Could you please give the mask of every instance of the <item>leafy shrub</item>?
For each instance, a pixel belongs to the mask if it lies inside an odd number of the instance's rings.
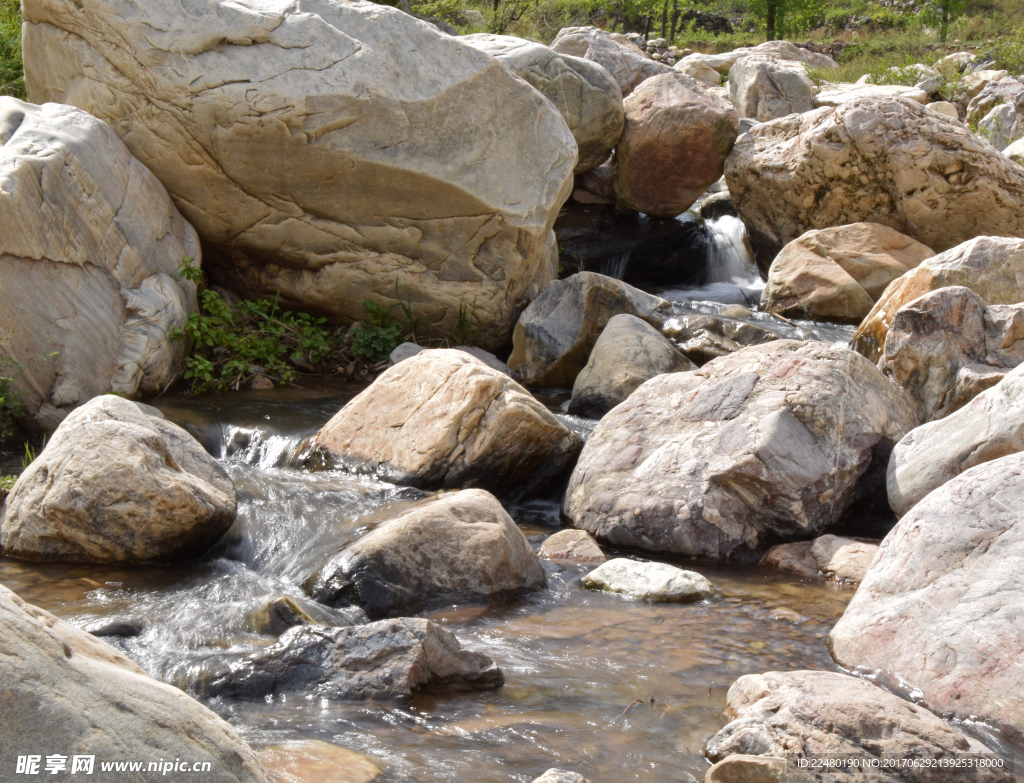
[[[0,476],[0,491],[9,492],[13,487],[18,477],[11,475]]]
[[[22,19],[18,0],[0,0],[0,95],[7,95],[21,98],[25,98],[25,90],[21,43],[21,29]]]
[[[352,330],[352,350],[354,355],[371,363],[377,363],[386,359],[402,340],[402,328],[397,324],[391,323],[390,318],[393,308],[384,308],[368,300],[363,303],[367,311],[367,318]]]

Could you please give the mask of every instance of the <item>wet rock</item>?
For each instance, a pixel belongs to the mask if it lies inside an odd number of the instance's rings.
[[[252,617],[252,626],[260,633],[278,636],[288,629],[300,625],[319,625],[344,626],[364,623],[369,620],[362,611],[355,607],[344,607],[340,609],[333,609],[310,600],[292,596],[278,596],[259,609]]]
[[[422,502],[359,539],[322,567],[312,582],[310,592],[316,600],[332,605],[357,604],[372,618],[394,617],[459,603],[497,603],[545,585],[545,574],[541,563],[521,531],[494,497],[481,489],[447,493]]]
[[[620,34],[609,33],[595,27],[571,27],[560,30],[550,46],[556,52],[592,61],[604,67],[618,84],[624,99],[643,81],[659,74],[672,72],[670,67],[650,59],[636,45]]]
[[[781,340],[745,349],[713,361],[696,372],[663,375],[650,380],[601,420],[586,444],[569,483],[563,510],[575,526],[612,545],[726,560],[752,560],[776,542],[810,537],[839,521],[885,469],[891,446],[917,424],[912,400],[861,356],[847,349],[822,343]]]
[[[583,577],[582,584],[589,589],[625,594],[630,597],[655,603],[672,602],[686,603],[710,598],[715,592],[713,585],[702,575],[666,564],[646,561],[642,562],[623,558],[616,558],[606,562]]]
[[[370,783],[384,775],[383,770],[366,756],[322,740],[300,740],[265,746],[258,751],[257,756],[272,783],[360,783]]]
[[[518,379],[508,366],[493,354],[475,346],[456,346],[452,349],[467,353],[478,359],[488,366],[518,381]],[[409,342],[405,342],[396,347],[389,356],[388,366],[392,367],[399,362],[423,352],[428,348]]]
[[[662,329],[663,333],[672,339],[688,358],[699,367],[714,359],[728,355],[749,346],[760,345],[780,339],[781,335],[767,326],[743,320],[743,316],[729,316],[724,313],[720,315],[690,314],[675,317],[665,322]],[[745,317],[751,316],[748,309]]]
[[[776,59],[769,55],[753,55],[739,58],[729,71],[729,84],[731,100],[740,116],[753,118],[762,123],[795,113],[807,112],[813,108],[814,84],[807,75],[803,63]]]
[[[115,621],[102,624],[92,628],[86,628],[87,632],[98,638],[133,638],[139,636],[145,627],[143,621]]]
[[[612,317],[619,314],[629,314],[658,326],[671,308],[667,301],[645,293],[618,280],[590,272],[582,272],[565,279],[551,282],[522,314],[513,334],[513,351],[508,361],[509,365],[529,386],[571,388],[577,376],[583,369],[600,334]]]
[[[584,563],[605,562],[607,558],[595,540],[585,530],[561,530],[544,540],[537,554],[542,558],[550,560]]]
[[[1024,526],[1020,512],[1024,499],[1024,454],[1013,454],[971,468],[924,497],[899,522],[884,540],[873,564],[828,640],[833,657],[841,666],[876,670],[916,691],[927,708],[988,721],[1019,734],[1024,730],[1024,656],[1022,652],[1020,612],[1024,594],[1019,565],[1024,557]]]
[[[0,529],[0,547],[6,555],[30,560],[114,563],[164,562],[199,556],[229,529],[236,515],[236,493],[231,479],[221,465],[207,453],[197,441],[176,424],[144,415],[134,403],[108,394],[95,398],[71,413],[52,436],[42,452],[20,476],[8,498]]]
[[[587,779],[577,773],[555,768],[551,768],[542,775],[534,780],[533,783],[592,783]]]
[[[897,516],[903,516],[931,492],[972,467],[1024,450],[1024,366],[1018,366],[993,387],[982,392],[961,409],[940,420],[927,423],[913,430],[896,445],[890,458],[887,475],[888,502]]]
[[[731,149],[738,133],[738,117],[732,105],[705,89],[704,85],[683,74],[671,71],[647,80],[625,100],[625,122],[621,139],[616,149],[617,168],[615,190],[618,203],[628,208],[656,217],[673,217],[686,211],[708,187],[722,176],[726,157]]]
[[[117,650],[30,604],[0,585],[0,680],[4,683],[0,698],[0,745],[7,754],[66,755],[91,754],[100,759],[132,759],[181,758],[196,763],[209,763],[211,771],[203,777],[218,783],[267,783],[265,776],[252,750],[228,723],[178,689],[154,679]],[[14,756],[6,759],[5,779],[12,779]]]
[[[569,407],[570,414],[593,418],[599,418],[624,400],[644,382],[662,373],[683,372],[697,369],[695,365],[669,340],[656,329],[635,316],[623,314],[612,317],[600,335],[583,370],[576,378]]]
[[[761,309],[789,317],[860,324],[889,284],[934,254],[929,248],[889,227],[874,223],[857,223],[849,225],[809,231],[786,245],[773,261],[761,299]]]
[[[505,345],[520,309],[557,275],[557,254],[551,227],[570,190],[578,147],[556,106],[490,56],[396,9],[365,2],[322,5],[313,13],[288,4],[246,4],[199,0],[185,4],[132,4],[123,0],[97,0],[85,14],[76,0],[28,0],[23,44],[29,97],[36,102],[70,103],[105,121],[164,186],[203,241],[207,267],[218,283],[249,297],[277,298],[285,306],[352,322],[364,316],[366,299],[386,308],[405,302],[440,335],[454,332],[461,304],[474,302],[482,348]]]
[[[867,221],[883,224],[908,235],[939,253],[980,234],[1015,236],[1024,233],[1024,214],[1016,206],[1024,197],[1024,170],[996,153],[961,124],[905,99],[860,98],[833,108],[824,108],[758,125],[740,137],[726,163],[726,179],[734,202],[760,253],[769,258],[806,231]]]
[[[699,208],[700,216],[706,220],[714,220],[724,216],[738,217],[735,207],[732,201],[731,197],[727,191],[724,191],[713,194],[702,201]]]
[[[918,402],[920,416],[925,422],[940,419],[959,409],[981,392],[1001,381],[1007,370],[1024,362],[1024,304],[986,307],[982,298],[966,287],[953,286],[928,293],[900,308],[891,322],[879,367]]]
[[[128,150],[106,124],[70,106],[35,106],[7,96],[0,100],[0,246],[0,353],[24,367],[11,383],[23,400],[26,425],[51,432],[71,410],[96,396],[111,392],[130,397],[138,392],[157,394],[178,377],[187,343],[168,339],[172,329],[184,326],[189,314],[197,311],[195,284],[179,278],[179,265],[189,256],[198,267],[202,259],[197,235],[177,211],[160,182]]]
[[[590,60],[559,53],[544,45],[505,35],[477,34],[464,36],[460,40],[495,57],[515,74],[529,83],[553,103],[565,120],[577,143],[579,155],[575,173],[585,172],[603,163],[617,143],[622,132],[624,118],[621,91],[618,84],[604,67]]]
[[[318,699],[407,702],[419,691],[492,689],[504,685],[504,676],[495,663],[485,654],[463,650],[453,633],[426,619],[399,618],[350,627],[303,626],[286,631],[275,644],[231,664],[227,671],[216,676],[206,687],[207,695],[252,700],[288,693],[298,693]]]
[[[788,773],[788,763],[786,759],[774,757],[737,754],[729,756],[712,766],[705,775],[703,783],[798,783],[796,776]]]
[[[884,100],[902,99],[911,101],[921,104],[926,104],[928,100],[928,92],[916,87],[897,85],[851,84],[845,83],[829,84],[815,94],[813,101],[814,108],[843,106],[842,105],[867,99]]]
[[[438,349],[425,351],[386,370],[370,387],[349,402],[306,443],[302,450],[316,460],[370,470],[394,482],[423,489],[481,487],[500,492],[541,488],[556,478],[574,460],[581,446],[580,440],[519,384],[463,351]]]
[[[790,761],[831,756],[861,760],[958,758],[969,755],[994,757],[987,747],[953,728],[931,712],[858,678],[836,672],[794,671],[742,676],[728,689],[725,714],[734,719],[706,743],[705,754],[715,763],[734,755],[754,755]],[[891,772],[880,769],[869,778],[880,783],[924,783],[935,779],[933,769],[910,767]],[[832,770],[807,777],[811,781],[842,783],[866,780],[863,770]],[[963,781],[996,781],[1009,783],[1013,776],[1006,772],[987,769],[956,773]]]
[[[808,577],[823,575],[836,581],[857,582],[861,581],[878,549],[878,545],[833,535],[824,535],[810,541],[781,544],[771,548],[761,560],[761,564]]]
[[[888,328],[896,313],[903,307],[927,293],[943,288],[961,286],[971,289],[988,305],[1011,305],[1024,301],[1024,287],[1019,281],[1024,279],[1024,240],[1014,238],[980,236],[924,261],[917,267],[890,284],[859,327],[853,343],[855,349],[873,361],[878,361],[883,354]]]

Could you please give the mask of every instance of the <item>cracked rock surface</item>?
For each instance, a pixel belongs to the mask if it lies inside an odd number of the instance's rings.
[[[248,296],[277,294],[286,305],[354,322],[364,315],[364,299],[389,307],[400,298],[437,333],[453,332],[461,303],[474,302],[479,329],[497,347],[506,341],[521,307],[558,273],[552,224],[571,189],[578,148],[555,106],[493,58],[393,8],[358,1],[314,0],[199,0],[187,3],[139,3],[127,0],[28,0],[25,6],[24,55],[31,99],[74,104],[108,123],[138,159],[155,173],[209,249],[208,262],[222,282]]]
[[[188,315],[197,310],[195,285],[178,277],[178,266],[186,256],[199,266],[201,258],[197,234],[178,212],[161,183],[129,151],[106,124],[75,108],[50,104],[39,106],[0,96],[0,333],[13,333],[0,350],[27,367],[15,383],[24,398],[26,418],[40,429],[52,431],[73,408],[108,391],[127,396],[161,393],[180,373],[179,364],[187,343],[167,339],[171,329],[185,325]]]

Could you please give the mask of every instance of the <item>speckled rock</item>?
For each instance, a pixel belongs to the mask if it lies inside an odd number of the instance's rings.
[[[1020,565],[1024,556],[1024,523],[1019,510],[1024,506],[1024,454],[1017,453],[978,465],[950,480],[918,502],[885,538],[875,561],[828,640],[833,657],[842,666],[876,670],[916,691],[926,708],[984,720],[1017,733],[1024,732],[1024,646],[1020,619],[1024,593]]]
[[[685,570],[663,563],[616,558],[606,562],[583,577],[582,584],[589,589],[623,594],[633,598],[656,603],[673,602],[686,603],[710,598],[716,592],[713,586],[705,577],[695,572]]]
[[[650,58],[626,37],[620,34],[610,33],[595,27],[571,27],[560,30],[550,46],[556,52],[590,60],[604,67],[618,84],[624,99],[645,80],[659,74],[672,72],[671,68]]]
[[[601,420],[588,441],[570,480],[563,509],[574,525],[608,544],[727,560],[758,559],[775,542],[812,537],[842,518],[845,510],[866,492],[883,492],[882,479],[892,445],[917,424],[913,401],[874,366],[849,349],[822,343],[781,340],[745,349],[713,361],[696,372],[662,375],[649,381]]]

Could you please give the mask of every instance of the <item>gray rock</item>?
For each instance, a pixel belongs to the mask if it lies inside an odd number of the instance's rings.
[[[741,117],[739,123],[739,134],[743,134],[749,131],[754,127],[761,124],[760,121],[750,117]]]
[[[978,134],[990,142],[998,149],[1003,149],[1011,142],[1021,138],[1024,132],[1024,84],[1017,76],[1004,76],[1003,78],[985,83],[984,87],[972,98],[967,106],[966,122],[978,128]]]
[[[803,63],[776,59],[769,55],[752,55],[738,59],[729,71],[729,85],[731,100],[740,116],[754,119],[760,122],[771,121],[791,114],[812,111],[815,85],[806,74]]]
[[[504,362],[497,358],[494,354],[475,346],[456,346],[452,349],[462,351],[478,359],[488,366],[518,381],[518,378]],[[399,362],[416,355],[428,349],[415,343],[405,342],[396,347],[389,356],[388,366],[392,367]]]
[[[693,313],[671,318],[662,325],[662,332],[673,340],[688,358],[700,367],[714,359],[728,355],[749,346],[765,344],[782,338],[780,334],[767,326],[727,315],[716,315]]]
[[[644,382],[660,374],[693,370],[697,367],[669,340],[656,329],[633,315],[621,314],[611,318],[598,339],[583,370],[575,379],[568,413],[598,419],[624,400]]]
[[[574,171],[578,174],[589,170],[603,163],[617,143],[623,130],[624,112],[621,91],[618,84],[604,67],[596,62],[567,54],[560,54],[541,44],[506,35],[477,34],[461,37],[462,41],[495,57],[515,74],[529,83],[554,104],[564,118],[578,145],[579,157]]]
[[[1024,454],[1017,453],[973,467],[934,490],[912,508],[883,540],[877,558],[828,639],[833,658],[842,666],[878,671],[914,690],[928,709],[987,721],[1017,734],[1024,732],[1024,648],[1020,621],[1024,590],[1020,576],[1024,550],[1024,523],[1019,510],[1024,506]]]
[[[496,603],[545,585],[545,569],[520,530],[494,497],[483,490],[468,490],[441,495],[421,502],[400,516],[383,524],[354,543],[321,568],[311,584],[311,596],[325,604],[357,604],[372,618],[403,616],[458,603]]]
[[[569,483],[563,509],[574,525],[608,544],[725,560],[752,559],[780,540],[806,539],[840,520],[854,501],[882,494],[882,479],[892,445],[917,424],[913,400],[861,356],[847,349],[822,343],[781,340],[745,349],[713,361],[696,372],[662,375],[650,380],[601,420],[586,444]]]
[[[863,680],[838,672],[810,671],[791,671],[742,676],[728,689],[725,713],[734,719],[706,743],[705,754],[715,763],[734,755],[752,755],[792,761],[819,759],[829,756],[860,760],[958,758],[969,756],[994,758],[994,754],[978,741],[957,731],[931,712]],[[934,769],[907,767],[891,771],[881,768],[866,775],[861,768],[835,768],[814,773],[803,779],[820,783],[842,783],[869,780],[875,783],[927,783],[936,779]],[[985,769],[955,772],[956,780],[1010,783],[1012,775],[1004,770]]]
[[[615,558],[604,563],[583,577],[582,584],[589,589],[623,594],[630,597],[654,603],[674,602],[685,603],[711,598],[715,592],[713,585],[704,577],[696,572],[684,570],[667,564],[647,561],[637,561],[625,558]]]
[[[513,350],[507,364],[530,386],[545,388],[572,388],[577,376],[584,368],[600,334],[613,316],[628,313],[658,327],[670,310],[669,302],[645,293],[618,280],[591,272],[582,272],[568,278],[551,282],[521,315],[513,333]]]
[[[21,475],[7,499],[6,512],[0,522],[0,546],[6,555],[33,560],[109,563],[134,563],[172,561],[200,555],[225,533],[236,517],[235,486],[225,470],[182,427],[144,414],[136,404],[112,395],[97,397],[71,413],[58,428],[43,451]]]
[[[550,46],[555,52],[570,55],[592,61],[604,67],[618,84],[623,98],[627,97],[637,86],[645,80],[661,73],[671,73],[673,69],[651,59],[633,43],[621,34],[608,33],[596,27],[571,27],[560,30]]]
[[[927,423],[913,430],[896,445],[890,458],[887,476],[888,502],[898,516],[903,516],[931,492],[970,468],[1007,455],[1024,451],[1024,366],[1019,365],[993,387],[982,392],[961,409],[940,420]]]
[[[227,671],[216,675],[205,688],[207,695],[250,700],[256,700],[279,694],[298,693],[318,699],[407,702],[419,691],[492,689],[504,685],[504,676],[495,663],[485,654],[463,650],[453,633],[426,619],[399,618],[350,627],[303,626],[286,631],[275,644],[230,665]]]
[[[0,707],[0,745],[5,751],[3,781],[25,777],[14,773],[16,755],[65,755],[70,765],[72,755],[94,755],[98,760],[179,758],[211,766],[203,778],[218,783],[266,783],[267,779],[253,752],[232,726],[177,688],[155,680],[117,650],[25,601],[0,585]]]
[[[713,220],[726,215],[734,217],[738,216],[730,195],[727,190],[715,193],[707,197],[700,203],[699,212],[701,217],[706,221]]]

